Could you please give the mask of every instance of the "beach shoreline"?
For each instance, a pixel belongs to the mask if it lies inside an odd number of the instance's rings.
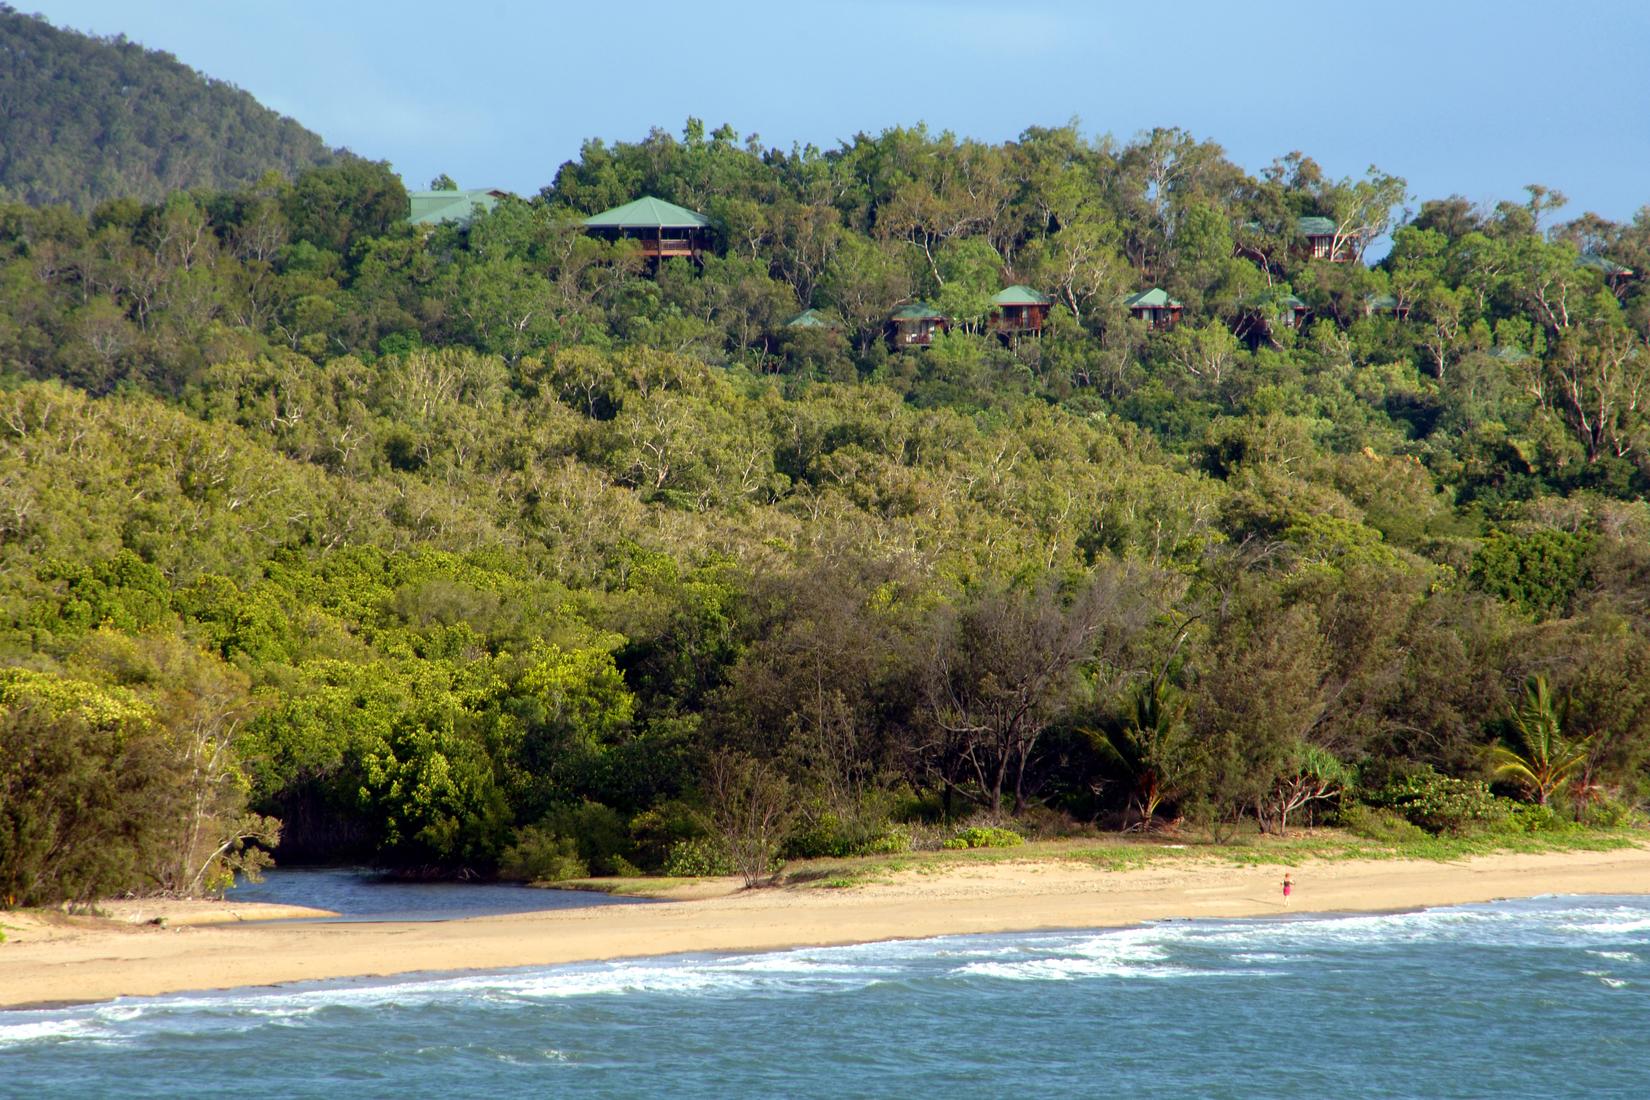
[[[699,953],[746,953],[952,935],[1114,928],[1164,920],[1387,912],[1545,895],[1650,895],[1650,847],[1609,850],[1486,855],[1453,862],[1348,859],[1242,865],[1211,859],[1154,863],[1128,870],[1107,870],[1077,861],[1035,857],[917,868],[839,890],[814,886],[742,891],[721,883],[659,892],[670,904],[563,909],[432,922],[334,923],[289,920],[327,916],[325,911],[242,903],[132,901],[108,904],[99,918],[35,912],[0,913],[0,1009],[43,1008],[144,996],[334,980],[496,970]],[[1297,885],[1286,907],[1279,884],[1286,869]]]

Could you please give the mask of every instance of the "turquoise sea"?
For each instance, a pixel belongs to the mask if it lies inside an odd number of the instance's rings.
[[[50,1011],[0,1013],[0,1097],[587,1097],[1102,1096],[1151,1097],[1650,1097],[1650,899],[1635,897],[1548,898],[1385,915],[1302,915],[1284,919],[1168,922],[1110,931],[953,937],[737,956],[698,956],[137,999]]]

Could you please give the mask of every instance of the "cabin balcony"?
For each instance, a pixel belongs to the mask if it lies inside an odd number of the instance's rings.
[[[1149,330],[1156,332],[1171,330],[1180,322],[1182,308],[1156,308],[1148,307],[1131,309],[1132,315],[1145,322]]]
[[[1011,305],[1002,307],[991,319],[990,326],[994,332],[1004,335],[1038,334],[1044,326],[1049,307],[1040,305]]]
[[[689,239],[649,238],[635,238],[640,246],[642,255],[650,259],[685,257],[696,257],[703,249],[699,242]]]
[[[1350,262],[1354,257],[1354,251],[1351,241],[1343,239],[1337,250],[1334,235],[1314,236],[1307,237],[1308,251],[1311,258],[1338,263]]]
[[[626,228],[616,230],[605,228],[590,231],[592,235],[611,241],[628,241],[634,243],[643,259],[652,262],[675,258],[698,259],[708,248],[708,236],[701,230],[667,228],[660,230],[649,227]]]

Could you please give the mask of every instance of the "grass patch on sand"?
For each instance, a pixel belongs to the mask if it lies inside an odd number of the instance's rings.
[[[786,888],[840,890],[891,882],[901,875],[939,875],[973,866],[1019,862],[1074,862],[1111,872],[1127,872],[1174,862],[1205,861],[1240,866],[1297,866],[1311,861],[1384,860],[1456,861],[1480,855],[1615,850],[1645,845],[1650,839],[1645,829],[1569,827],[1539,832],[1369,839],[1338,828],[1304,829],[1285,837],[1248,833],[1218,841],[1209,835],[1187,832],[1171,836],[1121,834],[1029,841],[1016,847],[943,850],[790,861],[776,873],[773,885]],[[590,890],[621,896],[687,899],[736,892],[739,884],[733,879],[641,876],[564,881],[552,884],[558,888]]]

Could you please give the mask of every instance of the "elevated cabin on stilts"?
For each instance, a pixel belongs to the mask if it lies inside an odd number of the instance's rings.
[[[651,267],[668,258],[688,258],[698,262],[711,245],[711,221],[703,215],[652,196],[645,196],[623,205],[591,216],[583,221],[587,233],[610,240],[634,240],[639,244],[644,258]]]
[[[1017,284],[998,292],[992,299],[990,329],[1011,342],[1020,335],[1035,335],[1041,332],[1052,304],[1052,299],[1026,286]]]
[[[934,306],[921,302],[917,302],[895,311],[889,319],[888,326],[890,340],[895,350],[910,347],[926,347],[931,344],[935,333],[947,331],[951,320]]]
[[[1362,238],[1354,232],[1342,233],[1333,219],[1320,216],[1304,216],[1297,219],[1297,233],[1304,241],[1301,251],[1310,258],[1326,260],[1336,263],[1345,263],[1357,258]]]
[[[1310,306],[1291,293],[1280,300],[1270,295],[1256,296],[1243,303],[1232,326],[1234,334],[1252,349],[1264,343],[1275,343],[1277,329],[1301,330],[1310,316]]]
[[[1636,271],[1594,253],[1583,253],[1578,260],[1578,265],[1599,271],[1608,289],[1619,299],[1624,298],[1628,283],[1636,277]]]
[[[1123,304],[1133,316],[1146,322],[1152,331],[1166,331],[1175,327],[1181,319],[1184,304],[1172,298],[1162,289],[1154,287],[1125,298]]]

